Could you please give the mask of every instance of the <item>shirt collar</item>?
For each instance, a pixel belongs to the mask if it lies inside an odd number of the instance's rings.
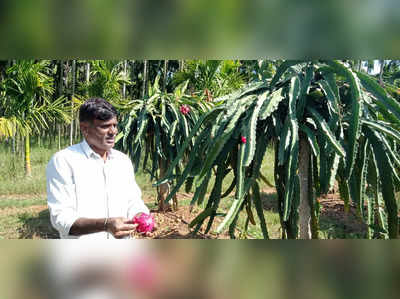
[[[80,144],[83,152],[89,160],[92,156],[99,156],[89,145],[85,139],[83,139],[83,140]],[[114,150],[112,149],[110,149],[107,154],[107,159],[111,159],[114,158]]]

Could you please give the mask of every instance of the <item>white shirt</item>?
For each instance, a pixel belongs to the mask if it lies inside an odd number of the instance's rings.
[[[69,235],[69,231],[74,222],[80,217],[89,218],[126,217],[131,220],[138,212],[149,213],[148,209],[141,198],[141,192],[135,180],[132,163],[128,156],[112,148],[108,153],[106,161],[91,149],[87,142],[83,141],[82,143],[71,146],[56,153],[51,159],[47,166],[46,172],[47,182],[47,200],[50,213],[50,219],[54,228],[58,230],[61,238],[112,238],[111,234],[104,232],[89,234],[78,237]]]

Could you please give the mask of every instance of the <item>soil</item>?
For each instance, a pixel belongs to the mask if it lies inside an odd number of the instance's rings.
[[[150,211],[155,215],[156,228],[152,235],[147,237],[139,236],[136,237],[147,239],[229,239],[228,233],[217,235],[209,232],[214,231],[222,220],[219,216],[215,220],[211,230],[206,234],[201,230],[197,234],[193,234],[193,229],[190,229],[188,225],[198,214],[200,210],[191,212],[189,206],[179,206],[177,211],[168,211],[163,213],[155,210]],[[365,235],[366,227],[359,219],[356,215],[355,208],[350,206],[350,211],[345,213],[344,203],[337,194],[329,194],[324,198],[319,199],[322,207],[320,218],[321,230],[324,226],[335,230],[326,237],[333,238],[345,238],[354,235],[361,236]],[[7,216],[16,216],[24,224],[9,234],[6,238],[29,238],[34,239],[57,238],[58,234],[51,226],[49,220],[49,213],[46,205],[39,205],[30,207],[16,208],[18,207],[0,209],[0,217]],[[274,198],[275,189],[271,188],[263,190],[263,209],[277,212],[276,200]],[[179,204],[179,199],[191,197],[190,194],[183,193],[178,195],[178,206]],[[144,201],[151,204],[155,199],[145,198]],[[339,224],[339,232],[336,231]]]
[[[190,212],[189,206],[180,206],[177,211],[169,211],[164,213],[154,210],[150,211],[155,215],[156,228],[152,235],[148,237],[140,237],[147,239],[229,239],[229,234],[223,234],[217,235],[210,233],[205,234],[201,232],[194,234],[192,229],[187,225],[198,215]],[[212,226],[214,230],[220,222],[217,218]]]
[[[351,238],[351,236],[358,236],[358,238],[365,238],[367,229],[367,225],[362,222],[361,218],[357,215],[357,211],[354,205],[350,204],[348,211],[345,211],[344,203],[341,199],[338,193],[332,193],[318,199],[321,206],[320,223],[320,227],[326,223],[333,223],[337,226],[340,226],[340,233],[335,235],[331,235],[331,237],[336,238]]]
[[[34,239],[51,239],[58,238],[58,234],[51,226],[49,219],[49,213],[47,205],[36,205],[27,207],[11,207],[0,209],[0,217],[13,217],[18,218],[22,225],[16,229],[15,226],[9,228],[5,236],[7,238]],[[197,213],[191,213],[188,206],[179,206],[177,211],[169,211],[162,213],[155,210],[151,210],[155,217],[156,228],[152,234],[148,237],[136,235],[136,237],[144,239],[228,239],[230,235],[226,234],[217,235],[210,233],[206,234],[199,232],[193,235],[193,230],[187,226],[197,215]],[[221,220],[217,219],[213,225],[214,230]],[[186,194],[178,194],[178,198],[189,196]],[[145,199],[145,202],[151,202],[151,199]]]

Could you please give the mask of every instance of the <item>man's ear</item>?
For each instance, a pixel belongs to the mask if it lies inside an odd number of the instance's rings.
[[[89,125],[89,123],[85,121],[83,123],[81,120],[80,125],[80,129],[83,135],[85,136],[87,133]]]

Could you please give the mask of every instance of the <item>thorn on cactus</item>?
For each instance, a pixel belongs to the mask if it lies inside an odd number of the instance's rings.
[[[247,140],[246,137],[242,136],[241,138],[241,142],[242,144],[246,144]]]

